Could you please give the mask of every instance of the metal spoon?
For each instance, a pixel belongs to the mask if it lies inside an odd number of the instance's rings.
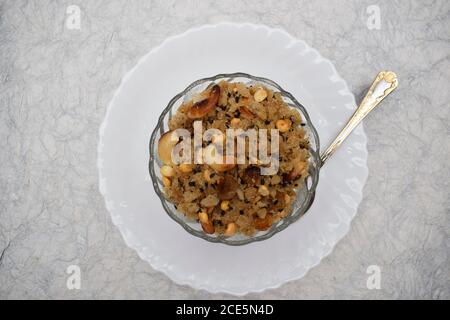
[[[361,103],[347,123],[334,140],[321,156],[321,162],[320,167],[322,167],[329,158],[334,154],[337,149],[354,129],[355,129],[364,118],[393,91],[397,88],[398,84],[397,75],[391,71],[381,71],[375,79]],[[315,197],[315,191],[310,199],[309,203],[306,207],[305,212],[311,207]]]

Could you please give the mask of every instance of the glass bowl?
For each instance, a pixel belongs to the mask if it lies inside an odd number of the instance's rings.
[[[309,209],[311,200],[313,202],[315,190],[318,182],[321,164],[319,148],[319,138],[315,129],[305,108],[288,92],[284,90],[277,84],[271,80],[242,73],[233,73],[229,74],[221,74],[211,77],[201,79],[196,81],[191,84],[184,90],[171,99],[168,105],[163,111],[158,120],[157,126],[152,132],[149,145],[150,154],[149,167],[149,171],[155,191],[160,199],[164,209],[171,218],[182,226],[186,231],[194,236],[201,238],[207,241],[229,245],[242,245],[257,241],[261,241],[269,238],[281,231],[297,220]],[[292,209],[290,214],[278,222],[273,224],[268,230],[258,232],[251,236],[247,236],[242,234],[236,234],[230,237],[226,237],[222,235],[204,233],[199,222],[187,219],[184,215],[176,210],[174,204],[169,201],[165,196],[160,169],[163,164],[158,155],[158,141],[162,134],[169,130],[168,123],[172,116],[177,110],[183,102],[189,100],[191,96],[204,90],[214,82],[218,82],[221,80],[242,82],[248,85],[260,83],[273,90],[280,92],[283,99],[289,106],[298,110],[301,114],[305,130],[310,143],[309,154],[309,177],[305,179],[304,186],[299,187],[296,191],[298,195],[292,204]]]

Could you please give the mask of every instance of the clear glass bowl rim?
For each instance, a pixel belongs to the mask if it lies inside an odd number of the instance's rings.
[[[318,134],[305,107],[295,99],[293,95],[284,89],[274,81],[267,78],[255,76],[241,72],[223,73],[210,77],[201,78],[193,82],[182,91],[172,98],[159,116],[157,124],[150,137],[149,145],[150,155],[148,167],[154,189],[161,202],[163,207],[167,214],[190,234],[213,243],[220,243],[233,246],[238,246],[268,239],[279,232],[283,230],[303,216],[307,209],[309,203],[315,192],[318,183],[321,164],[320,155],[320,142]],[[295,107],[302,111],[303,121],[306,121],[308,127],[315,142],[316,150],[310,148],[309,151],[316,168],[311,177],[312,180],[310,189],[300,207],[296,209],[288,216],[282,219],[283,223],[278,223],[278,225],[272,227],[265,233],[238,240],[223,236],[212,236],[201,231],[194,229],[181,218],[181,213],[172,211],[168,204],[168,200],[164,195],[158,184],[158,178],[153,165],[156,160],[156,155],[153,147],[156,142],[156,138],[164,121],[165,117],[170,111],[175,103],[193,88],[205,82],[213,82],[222,79],[237,78],[239,77],[247,78],[253,81],[269,84],[277,89],[283,95],[289,98],[295,105]]]

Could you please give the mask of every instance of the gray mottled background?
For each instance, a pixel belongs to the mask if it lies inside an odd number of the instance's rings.
[[[250,294],[248,298],[406,298],[449,299],[450,295],[450,185],[450,1],[375,1],[166,1],[47,1],[1,0],[0,8],[0,299],[21,298],[224,298],[228,295],[214,295],[175,284],[139,259],[135,252],[127,247],[111,222],[98,189],[96,162],[98,130],[107,106],[123,75],[146,53],[166,38],[202,24],[228,21],[261,23],[286,29],[291,34],[306,41],[332,61],[358,99],[379,70],[390,69],[398,72],[400,87],[388,101],[364,122],[368,138],[368,164],[370,172],[359,211],[348,234],[328,257],[302,279],[259,294]],[[72,264],[79,264],[82,274],[82,290],[67,290],[65,269]],[[65,27],[66,7],[73,3],[81,8],[81,30],[70,30]],[[368,290],[366,268],[374,263],[382,269],[381,290]],[[377,4],[381,10],[381,30],[368,30],[366,7]]]

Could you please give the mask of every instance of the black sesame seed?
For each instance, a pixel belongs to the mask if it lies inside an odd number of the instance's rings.
[[[275,206],[276,205],[278,204],[278,200],[277,198],[274,202]]]
[[[229,91],[227,94],[228,99],[229,98],[231,97],[231,93]]]
[[[223,225],[222,221],[218,220],[214,220],[213,223],[215,226],[223,226]]]
[[[240,99],[240,96],[236,96],[235,98],[235,102],[238,103]]]
[[[270,124],[270,121],[269,120],[265,120],[265,124],[268,125]]]
[[[241,210],[239,211],[240,215],[243,215],[245,213],[243,212],[245,211]]]
[[[213,171],[213,173],[211,173],[210,178],[212,178],[216,175]]]
[[[189,184],[189,186],[193,187],[197,184],[193,181],[191,181],[187,184]]]
[[[202,187],[199,188],[200,192],[204,192],[204,188]]]
[[[301,123],[301,126],[306,126],[306,123]]]

